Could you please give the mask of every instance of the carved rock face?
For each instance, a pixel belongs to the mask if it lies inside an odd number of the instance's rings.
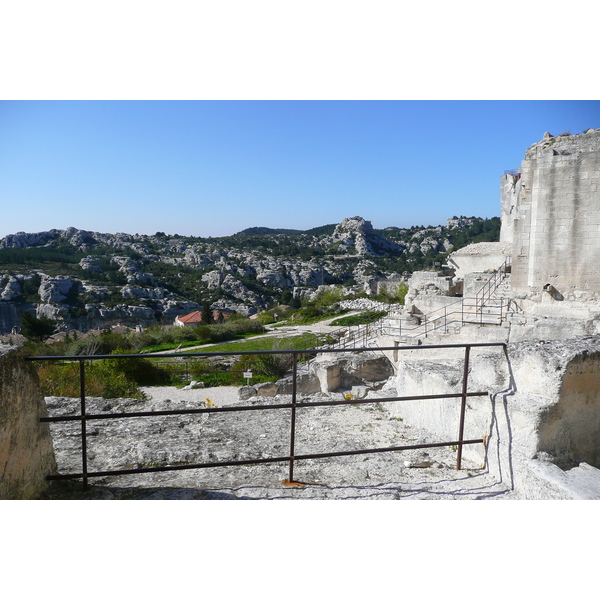
[[[21,286],[17,278],[11,276],[0,294],[0,299],[4,301],[9,301],[19,297],[22,295]]]
[[[65,277],[59,276],[55,278],[44,277],[38,291],[41,300],[46,303],[51,302],[60,303],[65,300],[74,282],[70,277]]]
[[[334,231],[334,235],[339,235],[345,233],[358,233],[366,235],[370,235],[374,233],[372,225],[370,221],[366,221],[363,217],[355,216],[350,218],[346,218],[340,223],[336,227]]]
[[[338,244],[348,252],[354,246],[355,253],[359,255],[364,255],[368,254],[375,255],[384,252],[400,250],[400,245],[389,241],[373,229],[371,222],[359,216],[347,218],[337,225],[333,233],[327,241],[332,244]]]

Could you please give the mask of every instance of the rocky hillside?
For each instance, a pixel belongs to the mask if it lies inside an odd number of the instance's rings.
[[[113,324],[142,325],[173,322],[175,316],[198,310],[206,301],[216,308],[227,308],[247,316],[325,285],[336,284],[373,294],[377,280],[397,279],[444,259],[447,253],[473,242],[498,240],[500,219],[450,218],[445,226],[374,229],[369,221],[355,215],[336,225],[328,225],[307,231],[250,228],[232,236],[217,238],[195,238],[158,232],[154,235],[106,234],[71,228],[34,233],[17,232],[0,240],[0,333],[7,333],[19,325],[21,312],[26,311],[55,320],[61,329],[72,328],[82,331]]]

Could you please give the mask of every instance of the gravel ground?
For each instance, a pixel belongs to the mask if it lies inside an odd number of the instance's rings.
[[[445,447],[295,461],[294,478],[300,485],[290,487],[283,483],[289,476],[289,461],[248,465],[89,478],[89,491],[82,493],[80,479],[53,483],[49,499],[303,499],[514,499],[513,493],[477,465],[464,460],[461,472],[455,470],[456,452]],[[88,472],[111,470],[288,456],[290,439],[290,409],[279,410],[214,413],[90,421],[88,425]],[[425,443],[437,441],[389,416],[381,404],[355,405],[350,404],[339,407],[298,408],[296,420],[295,455]],[[146,401],[130,399],[107,400],[99,398],[88,398],[88,413],[138,412],[204,407],[208,398],[216,407],[287,403],[291,397],[238,399],[238,387],[184,390],[168,387],[143,388],[150,399]],[[77,423],[51,424],[60,473],[81,472],[80,429]],[[50,415],[78,414],[80,400],[54,397],[46,399]],[[319,396],[299,397],[299,402],[317,400]],[[333,399],[343,399],[341,394],[333,394]]]

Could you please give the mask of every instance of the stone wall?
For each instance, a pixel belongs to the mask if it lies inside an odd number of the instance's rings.
[[[52,441],[48,424],[39,422],[40,418],[48,415],[34,364],[25,362],[23,349],[14,349],[9,346],[0,346],[0,499],[37,499],[47,487],[46,476],[57,472]]]
[[[600,349],[600,335],[567,340],[527,341],[508,345],[506,353],[501,349],[472,349],[468,391],[489,391],[489,396],[468,398],[464,439],[487,439],[486,447],[480,444],[464,446],[464,456],[486,466],[493,475],[512,486],[525,498],[561,498],[600,497]],[[428,350],[400,352],[395,388],[399,396],[452,393],[461,393],[464,350]],[[457,439],[460,401],[442,400],[412,401],[388,404],[387,409],[410,425],[420,427],[439,439],[449,441]],[[586,492],[577,487],[585,480]]]
[[[501,220],[500,243],[505,243],[512,245],[514,238],[514,225],[516,217],[516,206],[521,194],[522,183],[521,174],[516,172],[512,173],[505,173],[501,178],[501,184],[500,188],[501,196]]]
[[[549,283],[565,299],[575,299],[575,292],[585,291],[589,295],[585,299],[600,299],[600,272],[597,268],[600,258],[600,245],[598,238],[600,225],[600,130],[589,130],[585,134],[553,136],[546,134],[543,140],[528,149],[520,169],[520,176],[504,175],[502,181],[502,226],[501,241],[512,241],[512,285],[515,291],[523,293],[542,292]]]
[[[356,354],[352,352],[340,354],[333,354],[322,353],[309,362],[308,371],[298,372],[296,386],[297,392],[303,394],[323,394],[349,392],[357,392],[356,388],[362,388],[361,393],[366,393],[370,389],[378,389],[394,374],[394,370],[389,359],[384,355],[367,352]],[[288,376],[273,383],[266,383],[241,387],[239,394],[243,400],[253,396],[271,396],[292,394],[293,386],[292,376]]]
[[[454,297],[458,291],[453,276],[444,271],[414,271],[408,281],[408,290],[404,302],[408,311],[415,313],[425,313],[431,310],[432,297]],[[442,305],[447,302],[442,301]],[[462,285],[460,289],[462,292]]]
[[[407,278],[406,277],[399,279],[376,279],[364,285],[369,288],[366,292],[373,295],[377,295],[384,293],[391,295],[397,294],[403,285],[407,285]]]
[[[500,242],[484,242],[469,245],[451,254],[448,259],[450,266],[454,268],[456,278],[463,278],[470,273],[479,272],[494,271],[500,267],[504,262],[507,256],[510,256],[512,249],[511,244]]]

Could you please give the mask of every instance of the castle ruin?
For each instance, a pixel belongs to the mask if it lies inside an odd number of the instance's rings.
[[[501,177],[501,233],[499,242],[473,244],[450,254],[446,270],[412,274],[408,296],[408,314],[420,315],[420,321],[456,303],[457,297],[465,297],[461,312],[472,315],[470,319],[454,319],[453,330],[463,329],[470,339],[485,336],[483,331],[467,327],[470,323],[484,325],[503,324],[504,330],[491,334],[498,341],[515,341],[527,339],[564,339],[578,335],[594,335],[600,332],[600,177],[600,130],[589,129],[584,134],[552,136],[547,132],[541,141],[528,148],[520,168],[506,173]],[[468,305],[466,298],[476,299],[485,286],[486,291],[475,307]],[[420,331],[415,330],[412,337],[424,338]],[[430,326],[427,337],[432,339]]]
[[[502,228],[499,242],[474,244],[450,254],[447,265],[437,272],[419,272],[411,277],[404,311],[389,317],[378,338],[377,346],[497,342],[507,343],[505,352],[486,350],[474,354],[469,370],[469,389],[490,389],[489,398],[468,401],[469,434],[486,437],[486,447],[464,449],[472,459],[481,461],[495,475],[528,498],[600,498],[600,297],[600,130],[589,129],[582,134],[553,136],[546,132],[542,140],[528,148],[520,169],[506,172],[501,179]],[[398,372],[390,388],[400,396],[461,391],[462,363],[450,349],[388,353]],[[443,439],[456,419],[445,401],[400,402],[391,409],[397,416]]]
[[[546,132],[542,141],[535,144],[527,150],[521,167],[516,174],[505,174],[502,179],[502,228],[501,241],[512,244],[512,287],[516,293],[538,301],[545,292],[567,301],[596,300],[600,299],[600,242],[598,236],[600,228],[600,130],[588,130],[585,134],[553,136]]]

